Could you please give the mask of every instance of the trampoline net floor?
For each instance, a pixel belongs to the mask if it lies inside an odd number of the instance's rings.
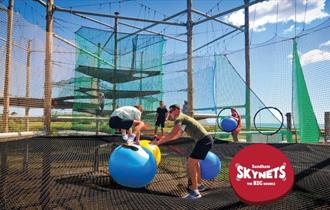
[[[271,144],[286,154],[294,167],[295,175],[295,185],[289,194],[280,200],[271,204],[260,206],[249,206],[240,201],[233,191],[230,185],[228,168],[231,160],[237,152],[249,144],[230,143],[218,140],[211,150],[220,157],[222,166],[221,173],[213,180],[204,182],[208,190],[202,193],[203,198],[195,200],[188,200],[180,198],[187,192],[188,182],[186,170],[186,160],[193,147],[192,141],[184,138],[171,144],[161,146],[162,160],[158,167],[157,174],[151,183],[144,188],[138,189],[131,189],[120,186],[113,181],[108,170],[108,161],[111,151],[122,142],[120,138],[115,136],[108,136],[104,137],[41,137],[16,141],[0,143],[1,168],[0,175],[0,209],[151,209],[256,209],[330,209],[330,145],[290,144]]]

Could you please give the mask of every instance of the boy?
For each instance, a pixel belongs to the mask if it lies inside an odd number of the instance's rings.
[[[109,126],[112,128],[117,129],[121,129],[123,140],[127,141],[128,144],[132,144],[135,138],[137,144],[139,145],[141,129],[145,128],[145,124],[141,119],[141,115],[143,111],[143,107],[141,105],[137,105],[135,106],[125,106],[118,108],[111,114],[109,122]],[[132,127],[134,126],[133,133],[130,128]]]

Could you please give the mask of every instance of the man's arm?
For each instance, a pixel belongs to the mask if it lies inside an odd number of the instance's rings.
[[[166,108],[165,117],[165,121],[168,120],[169,113],[167,109]]]
[[[172,141],[178,138],[182,135],[184,131],[182,129],[180,124],[175,125],[174,127],[169,134],[159,139],[161,140],[157,141],[153,141],[153,144],[155,144],[159,145],[167,142]]]

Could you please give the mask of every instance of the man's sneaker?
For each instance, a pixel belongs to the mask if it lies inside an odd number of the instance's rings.
[[[208,190],[206,189],[208,188],[204,185],[202,184],[198,186],[198,190],[201,192]]]
[[[204,185],[202,184],[198,186],[198,188],[199,192],[203,192],[209,189]],[[193,191],[192,187],[191,186],[187,189],[190,191]]]
[[[190,199],[197,199],[202,197],[200,193],[197,194],[196,192],[192,191],[190,192],[186,195],[181,198]]]

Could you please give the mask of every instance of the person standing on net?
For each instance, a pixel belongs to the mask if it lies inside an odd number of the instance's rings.
[[[182,113],[187,114],[188,114],[188,101],[186,100],[184,100],[184,103],[182,107]]]
[[[241,123],[241,117],[236,110],[237,109],[231,108],[231,114],[233,118],[237,121],[237,128],[231,132],[233,139],[234,142],[238,142],[239,141],[238,138],[238,134],[240,133],[241,127],[242,126]]]
[[[98,100],[99,106],[97,111],[98,115],[101,115],[104,109],[105,101],[105,96],[103,92],[99,92],[98,95]]]
[[[141,115],[143,111],[143,107],[141,105],[137,105],[135,106],[126,106],[120,107],[113,111],[113,112],[110,117],[109,124],[110,127],[114,129],[121,129],[122,136],[123,140],[127,141],[128,144],[132,144],[136,139],[136,144],[140,145],[139,144],[140,140],[140,136],[141,130],[147,128],[148,126],[141,119]],[[131,128],[134,127],[133,132],[132,132]]]
[[[159,106],[156,111],[155,119],[155,123],[154,136],[157,136],[157,131],[159,126],[161,129],[161,136],[165,135],[164,134],[164,129],[163,129],[165,126],[165,122],[167,119],[168,115],[168,111],[163,101],[160,101],[159,104]]]
[[[169,107],[169,120],[174,121],[174,127],[168,135],[162,137],[158,140],[159,141],[155,140],[150,143],[158,145],[171,141],[175,140],[183,135],[184,132],[193,138],[195,145],[193,150],[188,159],[187,168],[188,166],[188,173],[192,183],[192,187],[188,187],[192,190],[186,195],[182,198],[193,199],[200,198],[203,196],[199,193],[206,190],[205,186],[201,182],[201,173],[199,161],[204,160],[207,154],[211,148],[214,141],[211,135],[209,135],[203,126],[197,121],[191,117],[185,114],[181,113],[180,106],[175,104]]]

